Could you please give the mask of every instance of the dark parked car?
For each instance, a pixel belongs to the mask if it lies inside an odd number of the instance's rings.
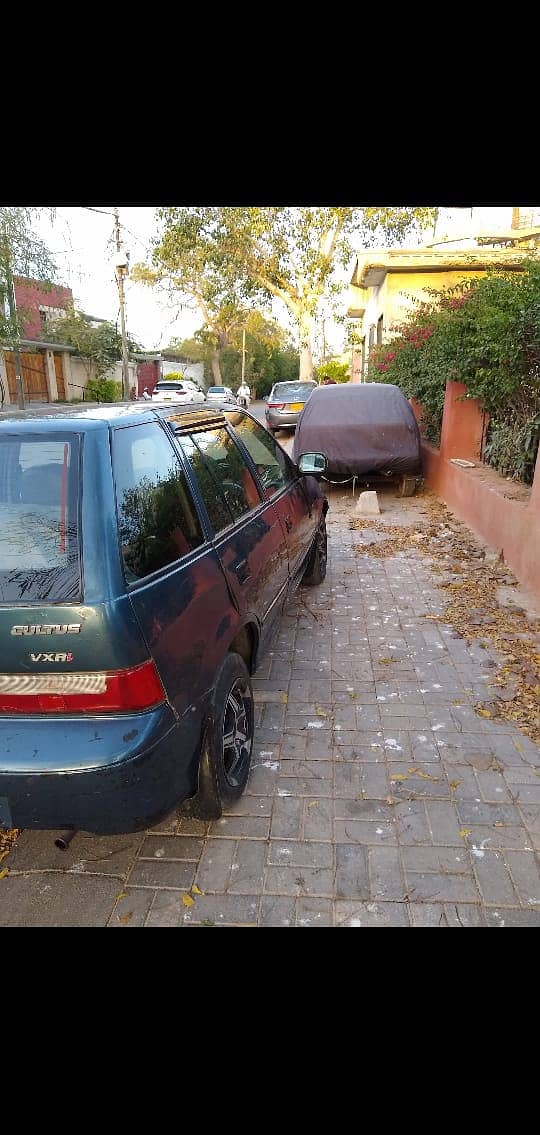
[[[240,796],[248,778],[253,740],[254,715],[251,677],[275,619],[300,581],[320,583],[326,571],[326,499],[312,478],[304,477],[268,432],[245,411],[160,406],[144,403],[86,408],[48,407],[45,411],[9,412],[0,425],[0,826],[114,833],[141,829],[156,822],[184,799],[191,814],[215,819],[224,804]],[[313,472],[318,462],[305,461],[305,472]]]
[[[265,415],[268,429],[274,433],[279,429],[295,427],[306,402],[317,387],[317,383],[313,381],[278,382],[272,387],[265,410]]]
[[[299,419],[293,447],[293,459],[297,460],[301,454],[315,451],[324,454],[327,460],[327,471],[330,479],[343,482],[354,478],[371,485],[398,481],[403,495],[412,495],[422,471],[419,429],[410,404],[396,385],[381,383],[347,384],[321,386],[312,394]]]

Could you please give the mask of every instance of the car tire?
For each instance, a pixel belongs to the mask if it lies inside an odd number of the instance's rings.
[[[403,475],[401,480],[400,491],[400,496],[407,497],[414,495],[416,488],[416,477],[413,475]]]
[[[316,539],[305,570],[302,582],[309,586],[314,586],[323,582],[326,576],[327,566],[327,534],[325,518],[323,517],[318,529]]]
[[[198,790],[194,797],[184,803],[182,813],[199,819],[210,820],[218,819],[222,814],[224,805],[234,802],[241,796],[246,786],[250,770],[254,735],[254,704],[251,680],[244,660],[236,653],[229,653],[225,658],[216,676],[201,749]]]

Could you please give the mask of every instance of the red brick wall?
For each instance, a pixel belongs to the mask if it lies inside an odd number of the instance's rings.
[[[447,381],[440,444],[441,453],[448,458],[461,458],[474,461],[480,460],[481,456],[484,431],[487,425],[487,416],[482,411],[476,399],[466,399],[467,389],[465,385],[459,382]]]
[[[67,309],[66,308],[73,305],[73,295],[70,288],[54,285],[48,291],[38,282],[15,277],[14,285],[16,304],[19,313],[23,308],[25,317],[23,321],[23,338],[32,339],[37,337],[42,329],[39,312],[39,306]]]
[[[540,597],[540,453],[537,462],[530,500],[512,499],[508,491],[508,481],[480,462],[478,457],[481,440],[482,414],[474,400],[459,401],[459,396],[465,389],[461,384],[447,383],[440,451],[422,440],[424,472],[427,484],[439,495],[449,508],[490,546],[502,552],[504,560],[522,584]],[[450,459],[455,456],[475,461],[475,468],[465,468],[454,465]]]

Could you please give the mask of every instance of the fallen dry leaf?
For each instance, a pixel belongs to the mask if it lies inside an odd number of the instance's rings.
[[[403,781],[409,778],[406,774],[394,774],[390,776],[390,780],[391,782],[396,781]]]
[[[182,901],[183,905],[187,907],[191,907],[194,903],[194,899],[188,894],[184,894],[182,897]]]
[[[118,921],[123,925],[127,925],[131,920],[134,912],[130,911],[118,917]]]
[[[204,893],[201,889],[200,891],[199,887],[195,884],[194,883],[190,891],[194,894],[198,895],[202,895]]]
[[[409,556],[427,555],[431,574],[441,576],[439,584],[445,596],[445,606],[441,614],[426,612],[420,617],[451,626],[458,637],[469,645],[473,642],[484,648],[493,648],[501,654],[498,662],[488,658],[484,664],[491,665],[494,671],[490,678],[492,686],[502,688],[501,695],[487,711],[483,705],[474,707],[482,718],[511,721],[535,742],[540,743],[540,712],[539,708],[540,656],[538,649],[539,620],[534,621],[520,606],[501,605],[497,598],[497,586],[517,583],[504,563],[486,560],[485,550],[466,527],[430,491],[423,491],[423,511],[416,524],[416,535],[423,537],[411,544],[411,526],[382,525],[377,521],[350,519],[351,529],[377,529],[376,543],[358,542],[353,546],[356,553],[382,559],[400,553]],[[449,571],[461,578],[448,579]],[[510,693],[507,678],[511,673],[512,679]]]
[[[309,802],[308,807],[311,808],[318,806],[318,801],[316,800],[314,800]]]
[[[472,829],[462,828],[459,832],[460,837],[465,838],[472,832]]]
[[[0,871],[0,879],[2,879],[6,877],[9,873],[9,868],[5,868]]]

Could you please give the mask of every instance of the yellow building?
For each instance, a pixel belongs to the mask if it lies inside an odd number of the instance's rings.
[[[523,258],[532,252],[517,247],[496,249],[472,248],[464,250],[440,251],[425,247],[411,250],[374,250],[358,255],[351,280],[347,315],[353,319],[357,319],[360,345],[353,367],[352,381],[362,381],[365,377],[367,361],[372,347],[391,338],[393,332],[415,305],[415,300],[428,300],[428,289],[444,290],[466,278],[484,276],[490,268],[519,271]]]

